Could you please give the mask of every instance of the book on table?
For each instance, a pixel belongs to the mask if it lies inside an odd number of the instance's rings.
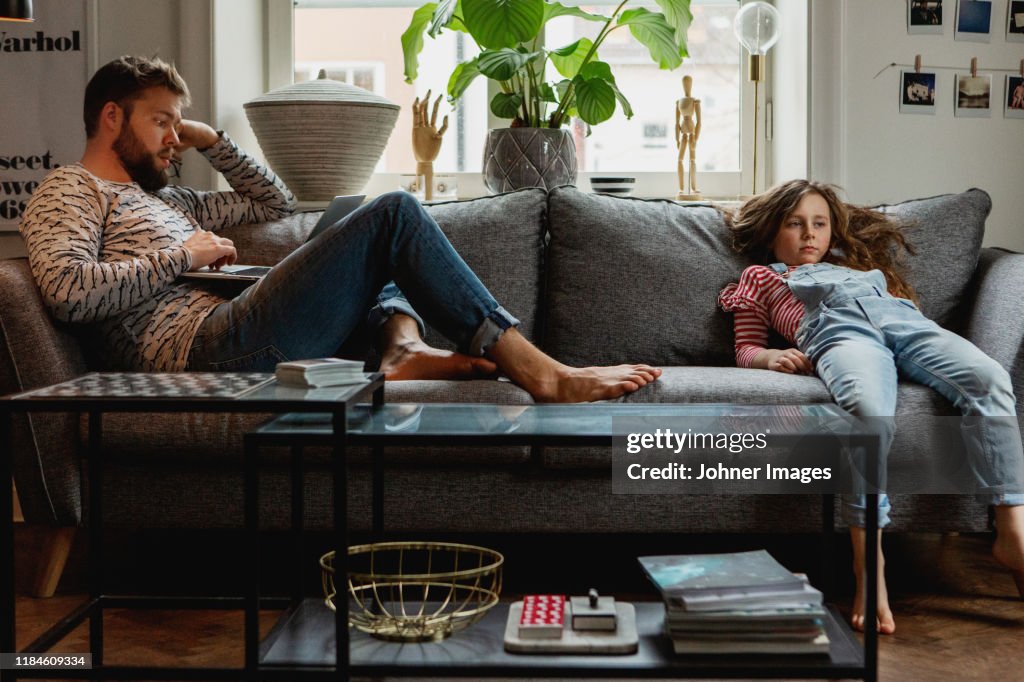
[[[319,358],[313,359],[287,361],[278,363],[276,367],[275,376],[280,383],[306,388],[315,388],[365,383],[367,379],[363,369],[365,364],[361,361],[349,360],[337,358]]]
[[[674,652],[681,654],[820,654],[829,652],[829,641],[824,628],[824,611],[821,592],[810,585],[805,575],[793,573],[777,562],[767,551],[741,553],[640,557],[641,566],[661,593],[666,605],[664,631],[672,640]]]

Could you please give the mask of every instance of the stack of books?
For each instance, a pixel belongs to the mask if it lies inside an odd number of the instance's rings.
[[[823,625],[824,611],[821,592],[810,585],[804,575],[791,573],[765,550],[738,553],[639,557],[639,561],[647,575],[660,591],[666,603],[665,633],[672,639],[674,651],[680,654],[828,654],[829,641]]]
[[[279,362],[276,367],[275,376],[279,383],[306,388],[314,388],[364,383],[368,380],[363,371],[364,363],[360,361],[348,360],[336,358],[321,358],[314,359]]]

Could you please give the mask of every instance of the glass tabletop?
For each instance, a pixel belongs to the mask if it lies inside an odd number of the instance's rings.
[[[360,404],[348,412],[347,435],[354,443],[369,437],[375,440],[399,440],[411,438],[457,438],[461,436],[477,438],[539,437],[548,438],[610,438],[616,434],[615,420],[628,418],[635,426],[636,420],[656,422],[667,418],[692,420],[721,426],[726,419],[733,428],[748,419],[756,419],[762,426],[766,421],[777,425],[777,432],[805,433],[809,423],[834,422],[841,431],[852,432],[852,417],[833,404],[783,405],[601,403],[514,405],[433,403],[425,404],[391,403],[376,408]],[[294,413],[280,416],[256,430],[256,435],[275,436],[310,436],[331,434],[331,415]]]

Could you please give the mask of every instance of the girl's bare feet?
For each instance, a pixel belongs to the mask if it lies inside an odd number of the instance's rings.
[[[1001,564],[1010,570],[1015,582],[1020,598],[1024,600],[1024,505],[1011,506],[1001,505],[995,507],[997,537],[992,550],[994,558]]]
[[[858,631],[864,631],[866,595],[864,558],[866,533],[864,529],[851,527],[850,532],[853,551],[853,566],[856,582],[856,587],[851,616],[851,626]],[[880,634],[893,634],[895,630],[894,618],[889,604],[886,584],[884,574],[884,559],[881,547],[881,534],[879,530],[877,542],[878,559],[877,598],[877,629]]]

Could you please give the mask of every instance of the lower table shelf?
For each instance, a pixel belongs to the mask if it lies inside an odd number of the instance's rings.
[[[502,646],[509,603],[502,603],[487,613],[480,622],[442,642],[404,644],[381,641],[352,629],[350,651],[352,675],[430,676],[551,676],[662,678],[668,677],[839,678],[861,678],[865,676],[863,651],[859,641],[834,607],[829,607],[824,624],[832,645],[829,656],[780,656],[774,655],[680,656],[673,653],[670,641],[663,633],[664,605],[660,603],[635,603],[639,636],[639,652],[627,655],[528,655],[507,653]],[[307,599],[285,614],[260,646],[260,666],[263,671],[303,671],[334,666],[334,615],[320,599]]]

